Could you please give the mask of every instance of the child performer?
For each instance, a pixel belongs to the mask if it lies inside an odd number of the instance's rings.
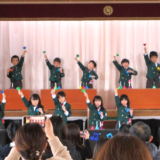
[[[19,87],[22,88],[22,80],[21,82],[22,78],[23,80],[21,72],[24,60],[25,55],[27,51],[25,50],[22,56],[21,57],[21,58],[19,62],[19,57],[16,55],[12,56],[11,61],[11,63],[14,65],[9,69],[7,71],[7,77],[10,78],[11,84],[10,88],[13,88],[11,87],[15,88]]]
[[[83,72],[83,77],[81,79],[82,84],[80,85],[84,86],[88,86],[88,88],[93,88],[92,79],[93,79],[97,80],[98,78],[98,76],[94,70],[96,67],[97,66],[95,61],[91,60],[89,62],[87,66],[87,67],[82,64],[78,59],[79,58],[75,58],[75,59],[77,62],[79,66]]]
[[[52,96],[55,106],[55,110],[53,115],[59,116],[62,117],[63,121],[64,119],[65,124],[67,124],[67,117],[70,117],[71,115],[71,106],[70,104],[66,102],[66,95],[63,91],[59,91],[56,96],[55,91],[53,88],[51,92]]]
[[[88,107],[91,111],[91,116],[89,120],[90,127],[96,127],[96,123],[98,120],[98,126],[100,126],[100,122],[101,122],[107,119],[107,113],[104,107],[103,106],[103,101],[101,97],[97,95],[98,96],[95,96],[93,100],[93,105],[90,101],[88,95],[85,91],[84,94],[86,98],[86,100]]]
[[[4,110],[6,101],[6,96],[3,92],[2,96],[3,100],[2,98],[2,102],[0,102],[0,129],[4,129],[3,118],[4,114]]]
[[[32,94],[29,101],[26,99],[22,92],[23,91],[18,91],[19,95],[21,96],[22,100],[27,108],[28,108],[28,115],[34,115],[45,114],[44,109],[45,108],[41,105],[41,101],[40,98],[38,94]]]
[[[50,71],[50,76],[49,80],[51,81],[51,88],[55,88],[54,87],[56,83],[59,87],[61,87],[62,89],[61,78],[65,76],[64,71],[60,66],[61,65],[61,61],[60,58],[55,58],[53,62],[53,65],[50,63],[48,59],[46,53],[44,56],[46,60],[46,63]]]
[[[114,60],[113,62],[116,67],[119,71],[120,73],[120,77],[119,82],[120,84],[120,81],[122,86],[126,86],[127,89],[128,87],[128,81],[131,80],[132,76],[133,75],[137,75],[138,73],[137,71],[132,69],[132,68],[129,67],[129,61],[128,59],[124,59],[121,61],[121,65],[117,62],[116,57],[117,56],[114,56]]]
[[[144,52],[145,52],[144,56],[147,67],[147,76],[146,74],[147,79],[146,88],[152,88],[155,84],[156,88],[160,88],[159,77],[160,79],[160,70],[158,70],[158,67],[160,67],[160,64],[157,63],[158,57],[158,56],[157,52],[153,51],[150,52],[150,60],[147,53],[147,49],[148,48],[144,47]]]
[[[118,90],[116,87],[115,92],[115,98],[116,106],[118,109],[118,113],[117,120],[118,122],[116,126],[116,129],[119,129],[121,126],[121,124],[127,124],[131,123],[131,119],[133,118],[133,110],[130,106],[130,102],[128,96],[124,94],[119,98],[118,94]]]

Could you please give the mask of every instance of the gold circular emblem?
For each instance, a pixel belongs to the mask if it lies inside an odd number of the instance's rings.
[[[107,16],[112,14],[113,12],[113,8],[110,6],[105,6],[103,10],[104,14],[107,15]]]

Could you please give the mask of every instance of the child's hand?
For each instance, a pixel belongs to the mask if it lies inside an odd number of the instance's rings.
[[[113,56],[114,60],[115,62],[116,60],[116,56]]]
[[[144,47],[144,52],[147,53],[147,49],[148,48]]]
[[[6,100],[6,96],[3,92],[2,96],[3,100]]]
[[[134,73],[134,71],[130,70],[127,71],[130,73]]]
[[[62,106],[62,109],[65,113],[67,111],[65,106]]]
[[[63,73],[63,69],[61,67],[60,69],[60,73]]]
[[[43,112],[42,108],[38,108],[38,110],[42,115],[43,113]]]
[[[7,73],[9,76],[10,70],[10,69],[7,69]]]
[[[115,95],[118,95],[118,88],[115,88]]]
[[[78,62],[79,61],[78,58],[76,58],[74,59]]]
[[[53,95],[55,95],[55,90],[53,88],[51,91],[52,96]]]
[[[85,139],[89,139],[90,137],[90,135],[88,131],[86,129],[85,132]]]
[[[23,94],[22,91],[18,90],[18,94],[22,97],[21,98],[25,96]]]
[[[44,54],[44,58],[47,60],[48,59],[46,54]]]
[[[55,137],[53,130],[53,126],[50,120],[48,118],[45,123],[45,130],[46,136],[50,139],[56,138]]]
[[[92,78],[95,78],[94,74],[93,76],[92,74]]]
[[[88,100],[88,95],[85,91],[84,94],[84,95]]]
[[[100,116],[103,117],[103,112],[100,112]]]
[[[24,50],[22,57],[24,57],[27,52],[27,50]]]
[[[129,111],[131,116],[132,114],[133,116],[133,109],[131,107]]]

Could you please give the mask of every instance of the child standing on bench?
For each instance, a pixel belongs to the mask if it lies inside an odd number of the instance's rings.
[[[116,129],[119,129],[120,128],[122,124],[131,124],[133,116],[133,110],[130,106],[130,102],[128,96],[124,94],[123,93],[119,99],[118,93],[118,89],[116,87],[115,89],[115,98],[116,106],[118,110],[117,113],[118,111],[117,121],[118,121],[116,125]]]
[[[131,80],[132,76],[133,75],[137,75],[138,73],[137,71],[132,69],[132,68],[129,67],[129,61],[128,59],[124,59],[121,61],[121,65],[117,62],[116,57],[117,56],[114,56],[114,60],[113,62],[117,69],[118,69],[120,73],[119,84],[121,81],[121,84],[119,85],[126,86],[127,89],[129,85],[128,84],[129,80]]]
[[[153,88],[153,86],[156,86],[156,88],[160,88],[160,82],[159,80],[160,76],[159,78],[160,74],[160,70],[158,70],[158,67],[160,67],[160,64],[157,63],[158,57],[158,56],[157,52],[153,51],[150,52],[150,59],[147,53],[147,49],[148,48],[144,47],[144,52],[145,52],[144,56],[147,67],[147,73],[146,78],[147,76],[146,88]]]
[[[87,66],[87,67],[82,64],[78,59],[79,58],[75,58],[75,59],[77,62],[79,66],[83,72],[83,77],[82,75],[81,82],[82,82],[81,86],[86,86],[84,87],[88,86],[88,88],[93,88],[92,79],[93,79],[97,80],[98,78],[98,76],[94,70],[95,69],[97,65],[95,61],[91,60],[89,62]]]
[[[3,92],[2,95],[2,102],[0,102],[0,129],[4,129],[3,118],[4,114],[4,110],[6,101],[6,96]]]
[[[24,104],[28,109],[28,115],[34,115],[32,116],[37,115],[41,115],[45,114],[44,109],[45,108],[41,105],[41,101],[40,98],[38,94],[32,94],[29,101],[26,99],[22,92],[22,91],[19,90],[18,92],[21,97],[23,102],[24,102]]]
[[[98,127],[100,127],[100,122],[102,122],[107,119],[107,113],[104,107],[103,106],[103,101],[101,97],[97,95],[98,96],[95,96],[93,100],[93,105],[90,101],[87,93],[85,91],[84,93],[85,98],[86,96],[86,100],[88,107],[91,111],[91,116],[89,120],[90,127],[93,128],[91,127],[96,127],[96,123],[98,123]]]
[[[55,110],[53,115],[62,117],[63,121],[64,119],[65,124],[67,124],[67,117],[70,117],[71,115],[71,106],[68,102],[67,104],[66,98],[66,94],[62,91],[59,91],[56,96],[55,92],[55,88],[54,90],[53,88],[51,92],[52,96],[55,106]]]
[[[60,66],[61,65],[61,61],[60,58],[55,58],[53,62],[53,65],[50,63],[48,59],[46,54],[43,56],[45,57],[46,63],[50,71],[50,76],[49,80],[51,81],[51,88],[54,88],[57,83],[57,86],[55,87],[61,87],[62,89],[61,78],[65,76],[64,71]]]
[[[7,69],[7,77],[10,78],[11,83],[10,88],[14,87],[12,88],[16,89],[18,87],[22,88],[22,78],[23,80],[22,75],[21,73],[24,60],[25,54],[27,53],[26,49],[21,57],[20,61],[19,58],[17,55],[12,56],[11,61],[11,62],[13,65],[11,68]]]

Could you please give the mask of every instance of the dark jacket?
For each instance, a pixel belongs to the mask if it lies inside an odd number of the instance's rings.
[[[87,140],[89,139],[85,140],[85,147],[83,148],[77,146],[76,148],[78,152],[79,151],[80,152],[82,159],[82,160],[86,160],[86,157],[88,159],[92,159],[93,156],[91,147],[90,146],[89,140]]]
[[[146,143],[147,147],[148,148],[153,159],[154,160],[160,160],[160,150],[158,150],[156,146],[154,145],[156,144],[150,143]]]
[[[67,149],[70,153],[72,159],[75,160],[82,160],[81,157],[80,153],[76,150],[76,146],[74,145],[70,142],[66,140],[64,140],[63,139],[62,144],[67,147]],[[52,152],[50,147],[47,147],[46,151],[45,152],[42,157],[42,160],[47,160],[45,159],[49,158],[53,157]]]
[[[11,146],[10,148],[10,144],[8,144],[2,148],[0,155],[0,160],[4,160],[6,156],[7,157],[9,155],[10,151],[12,148]]]

